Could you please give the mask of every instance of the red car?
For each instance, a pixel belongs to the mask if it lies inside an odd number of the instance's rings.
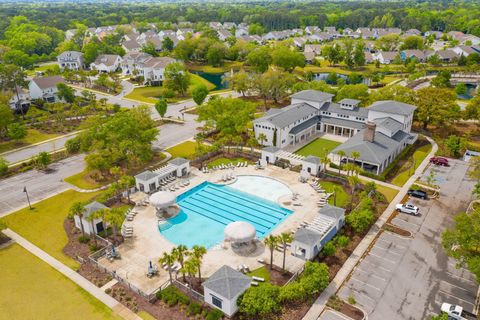
[[[445,166],[449,166],[449,164],[448,159],[441,157],[433,157],[430,159],[430,163],[437,165]]]

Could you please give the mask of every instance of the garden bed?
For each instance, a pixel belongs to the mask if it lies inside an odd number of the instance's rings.
[[[387,231],[397,234],[404,237],[412,237],[412,236],[411,232],[403,229],[399,227],[389,223],[387,225],[386,223],[383,227],[384,230]]]
[[[351,304],[347,303],[341,299],[336,296],[331,296],[327,302],[327,306],[355,320],[360,320],[364,319],[365,316],[363,311],[356,307]]]

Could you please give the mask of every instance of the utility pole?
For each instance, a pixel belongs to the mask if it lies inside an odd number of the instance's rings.
[[[28,192],[26,186],[24,186],[23,192],[27,193],[26,194],[27,199],[29,207],[30,211],[31,210],[33,209],[30,202]]]

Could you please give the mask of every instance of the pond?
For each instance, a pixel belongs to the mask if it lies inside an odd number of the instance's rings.
[[[475,95],[475,91],[477,86],[472,84],[466,84],[467,88],[467,92],[464,94],[457,94],[457,97],[461,99],[467,100],[472,99]]]
[[[332,84],[327,79],[330,73],[323,72],[321,73],[315,73],[314,76],[314,80],[317,81],[326,81],[327,83]],[[337,78],[340,78],[344,80],[346,84],[349,84],[349,79],[348,75],[340,74],[341,73],[336,73]],[[369,78],[363,78],[362,81],[362,83],[367,85],[370,86],[371,84],[371,79]]]
[[[198,75],[207,80],[215,85],[214,91],[215,90],[229,89],[228,88],[228,84],[227,82],[223,82],[222,80],[225,74],[223,73],[209,73],[201,71],[190,71],[190,72]]]

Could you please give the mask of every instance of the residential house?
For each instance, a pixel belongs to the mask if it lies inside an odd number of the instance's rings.
[[[59,66],[62,71],[66,69],[73,70],[78,70],[83,69],[84,64],[83,59],[83,53],[76,51],[65,51],[58,55],[57,57],[57,61]]]
[[[81,231],[83,224],[83,229],[85,233],[89,235],[94,234],[98,234],[106,229],[106,225],[101,217],[93,219],[94,220],[90,221],[89,217],[96,212],[103,210],[108,210],[108,207],[96,201],[94,201],[85,206],[85,210],[81,218],[79,215],[75,215],[74,218],[75,227]]]
[[[209,22],[209,27],[216,30],[223,28],[223,27],[222,23],[218,22]]]
[[[459,56],[464,55],[462,56],[468,57],[470,54],[475,53],[479,53],[480,50],[474,50],[476,49],[472,46],[460,45],[453,48],[451,49]]]
[[[177,36],[176,32],[172,30],[162,30],[158,32],[158,36],[162,39],[166,38],[164,37],[169,37],[171,39],[176,38]]]
[[[232,22],[224,22],[222,27],[224,28],[222,29],[231,30],[232,28],[236,28],[237,27],[236,23]]]
[[[109,54],[103,54],[98,56],[94,62],[89,65],[92,70],[96,70],[103,73],[109,73],[117,71],[120,66],[122,59],[119,55]]]
[[[29,92],[25,89],[21,87],[17,86],[14,91],[11,98],[10,97],[9,104],[10,108],[16,110],[27,110],[30,105],[31,101],[30,102],[31,98]]]
[[[153,58],[151,55],[143,52],[130,52],[125,55],[121,63],[122,75],[133,75],[144,76],[143,71],[144,73],[144,67],[147,61]]]
[[[375,59],[376,60],[377,60],[382,64],[391,64],[396,58],[399,53],[395,51],[379,51],[378,53],[374,55]]]
[[[164,77],[165,69],[167,65],[176,61],[175,59],[168,57],[154,57],[147,61],[144,65],[143,69],[144,83],[148,83],[152,85],[161,85],[165,79]]]
[[[442,61],[442,62],[446,63],[450,63],[452,62],[459,57],[457,53],[454,50],[448,49],[445,50],[435,51],[435,55],[436,53]]]
[[[305,32],[308,34],[313,34],[321,31],[319,27],[317,26],[309,26],[305,27]]]
[[[430,35],[434,35],[435,39],[439,39],[443,36],[443,32],[439,31],[435,31],[431,30],[432,31],[427,31],[424,33],[425,37],[429,37]]]
[[[122,42],[121,46],[127,53],[132,52],[137,52],[141,51],[142,47],[136,40],[128,40],[123,42]]]
[[[304,37],[296,37],[291,40],[293,40],[293,44],[299,49],[302,49],[305,44],[307,43],[307,39]]]
[[[316,55],[321,55],[322,50],[322,46],[317,44],[306,44],[304,48],[304,52],[312,52]]]
[[[403,35],[404,37],[413,36],[420,36],[422,35],[421,31],[420,31],[417,29],[410,29],[406,31],[405,31]]]
[[[220,41],[225,41],[229,38],[233,36],[232,35],[230,31],[223,29],[219,29],[221,30],[217,30],[218,37]]]
[[[412,50],[404,50],[399,53],[402,60],[404,61],[408,58],[412,59],[416,59],[419,62],[425,62],[429,56],[433,54],[435,52],[431,50],[422,50],[414,49]]]
[[[229,317],[233,316],[238,309],[237,303],[237,299],[250,287],[252,280],[251,278],[236,270],[226,265],[224,265],[210,276],[203,284],[204,292],[204,299],[206,303],[215,308],[220,310]]]
[[[57,93],[58,92],[57,88],[57,84],[61,83],[65,83],[64,79],[60,76],[56,75],[57,76],[37,77],[32,79],[29,84],[29,88],[30,96],[32,100],[37,99],[41,99],[47,102],[54,102],[59,100]]]
[[[368,51],[364,52],[365,59],[365,63],[369,64],[374,62],[375,61],[374,57],[372,53]]]
[[[305,58],[305,62],[308,64],[312,64],[314,61],[315,60],[315,56],[316,56],[314,52],[306,52],[306,51],[303,53]]]
[[[71,40],[77,31],[77,29],[70,29],[65,31],[65,40]]]
[[[235,37],[238,38],[242,36],[244,36],[249,34],[248,32],[248,28],[242,28],[240,27],[235,30]]]

